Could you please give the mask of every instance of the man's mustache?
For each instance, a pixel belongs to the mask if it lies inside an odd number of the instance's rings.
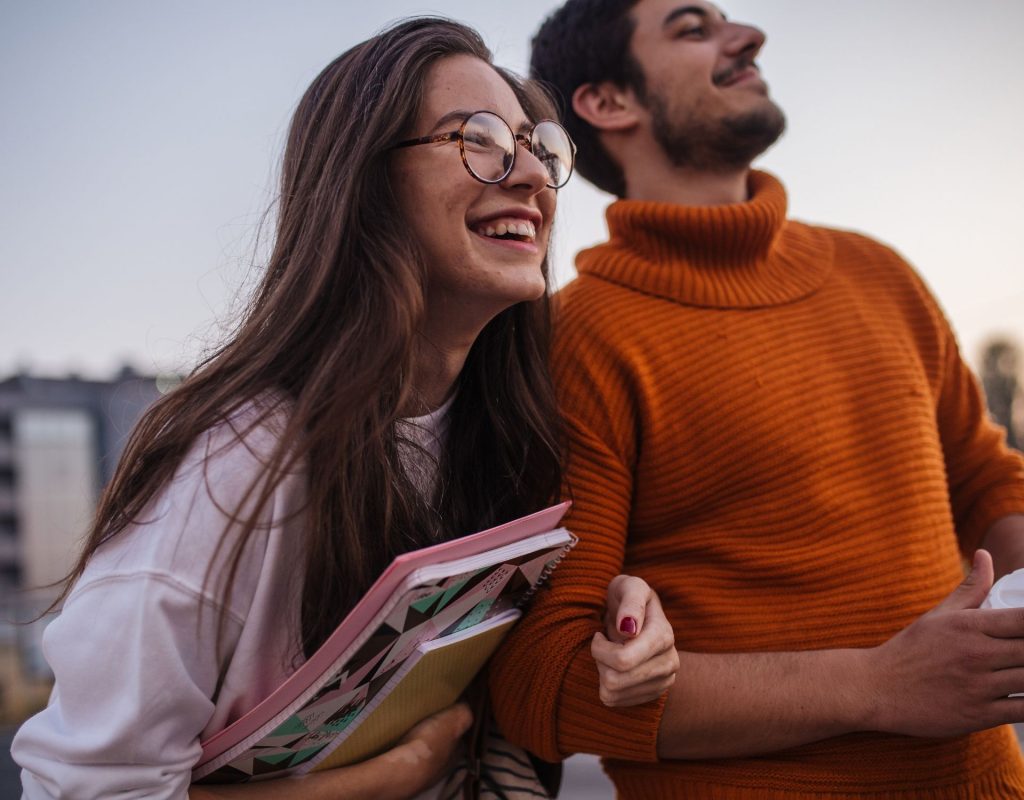
[[[722,69],[712,74],[712,80],[714,85],[720,85],[729,81],[738,73],[749,67],[754,67],[759,73],[760,70],[753,58],[740,57],[730,66]]]

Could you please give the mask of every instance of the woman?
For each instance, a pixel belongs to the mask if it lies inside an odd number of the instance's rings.
[[[343,54],[314,80],[295,112],[285,152],[275,246],[264,278],[233,338],[143,417],[100,504],[94,528],[65,589],[64,613],[47,629],[43,648],[57,679],[50,707],[26,723],[13,743],[27,797],[289,797],[408,797],[443,773],[470,716],[463,706],[449,709],[412,730],[404,743],[374,760],[288,782],[188,789],[189,775],[202,741],[255,705],[321,644],[394,555],[537,510],[557,498],[561,475],[556,406],[545,366],[548,325],[546,254],[558,188],[572,172],[572,143],[556,123],[546,98],[490,64],[490,55],[476,33],[449,20],[417,19],[404,22]]]

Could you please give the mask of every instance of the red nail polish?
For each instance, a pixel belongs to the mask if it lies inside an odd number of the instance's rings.
[[[635,619],[631,617],[624,617],[620,623],[619,629],[621,633],[628,635],[635,635],[637,631],[637,624]]]

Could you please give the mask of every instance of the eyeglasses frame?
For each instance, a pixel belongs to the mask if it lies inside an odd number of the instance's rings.
[[[515,142],[536,157],[532,150],[532,136],[537,126],[544,122],[550,122],[558,126],[565,134],[571,148],[568,174],[563,182],[557,185],[548,182],[545,186],[556,190],[566,185],[574,170],[577,147],[563,126],[557,120],[546,118],[539,120],[532,125],[528,133],[515,133],[507,122],[498,114],[485,110],[477,110],[468,115],[457,130],[439,134],[430,135],[402,141],[393,145],[392,149],[416,146],[426,144],[450,142],[454,140],[458,141],[461,159],[466,170],[475,179],[485,184],[499,184],[508,178],[515,166],[515,160],[518,154],[518,150],[513,150],[512,160],[508,168],[502,176],[496,179],[486,179],[478,175],[471,167],[466,156],[464,131],[470,119],[479,114],[486,114],[494,117],[500,121],[512,135]]]

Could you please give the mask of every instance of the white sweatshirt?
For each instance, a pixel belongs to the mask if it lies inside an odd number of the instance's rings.
[[[11,754],[21,767],[24,798],[187,798],[191,770],[201,754],[200,742],[230,724],[272,692],[300,664],[299,607],[303,558],[305,478],[299,470],[279,483],[243,553],[228,602],[219,654],[216,645],[221,592],[238,526],[229,531],[225,547],[217,548],[226,525],[279,439],[283,419],[280,414],[238,438],[254,411],[251,405],[233,418],[202,436],[139,521],[98,549],[65,603],[62,614],[44,631],[43,652],[56,677],[49,706],[23,724],[14,741]],[[448,404],[429,415],[409,421],[409,431],[430,451],[436,454],[445,426]]]

